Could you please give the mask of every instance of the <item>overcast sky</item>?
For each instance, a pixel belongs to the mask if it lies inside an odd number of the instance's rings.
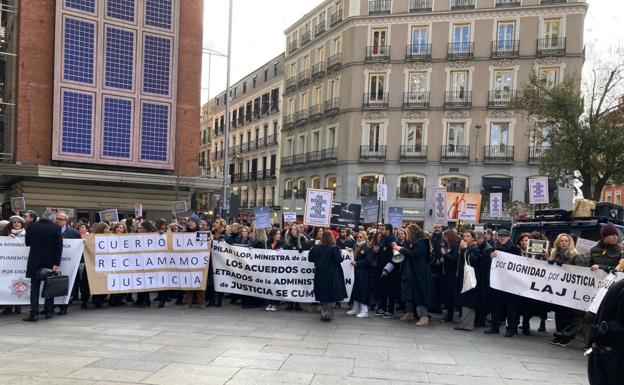
[[[284,30],[321,2],[320,0],[234,0],[231,79],[232,84],[282,52],[285,44]],[[588,0],[590,6],[585,25],[585,38],[589,51],[594,47],[596,52],[624,55],[624,41],[621,33],[624,20],[624,0]],[[204,0],[204,47],[213,49],[224,54],[227,53],[228,0]],[[226,58],[212,56],[210,68],[210,85],[208,75],[209,69],[208,56],[204,54],[202,81],[202,104],[226,88]]]

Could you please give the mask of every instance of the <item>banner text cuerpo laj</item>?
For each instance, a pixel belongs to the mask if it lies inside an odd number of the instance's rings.
[[[209,242],[196,241],[196,233],[145,233],[141,234],[111,235],[91,235],[86,238],[85,247],[85,264],[89,278],[89,285],[92,294],[107,294],[121,292],[169,290],[173,289],[190,290],[205,290],[206,286],[209,261]]]
[[[314,289],[314,264],[308,261],[308,251],[301,252],[294,250],[269,250],[230,245],[224,242],[213,242],[211,253],[215,291],[247,295],[266,299],[306,303],[315,302]],[[351,261],[353,256],[351,251],[342,250],[343,260],[342,265],[347,293],[350,297],[353,286],[354,278],[354,271]]]

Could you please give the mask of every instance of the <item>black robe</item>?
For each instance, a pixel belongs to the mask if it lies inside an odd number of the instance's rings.
[[[446,253],[443,256],[444,260],[443,267],[442,292],[441,301],[445,306],[448,309],[455,304],[456,300],[457,269],[457,265],[459,256],[459,247],[457,246],[451,248],[447,245],[444,245]]]
[[[460,255],[458,260],[457,277],[457,292],[458,296],[457,303],[460,306],[476,309],[479,301],[479,276],[478,272],[480,255],[479,250],[475,243],[460,251]],[[464,269],[466,259],[475,270],[475,275],[477,279],[477,287],[464,293],[461,293],[464,279]]]
[[[307,259],[315,264],[314,283],[315,300],[322,303],[331,303],[344,300],[347,296],[344,276],[341,265],[343,259],[340,250],[334,246],[329,246],[317,245],[311,249]]]
[[[413,242],[405,242],[405,246],[401,248],[400,252],[404,255],[405,259],[403,266],[401,281],[401,300],[407,303],[412,303],[416,306],[428,306],[430,297],[430,272],[429,268],[430,256],[430,249],[429,240],[424,237]]]
[[[354,284],[351,296],[351,301],[357,301],[363,304],[368,305],[370,301],[371,286],[370,283],[370,272],[376,256],[373,252],[371,247],[364,245],[363,246],[354,250],[354,259],[357,264],[354,270]]]

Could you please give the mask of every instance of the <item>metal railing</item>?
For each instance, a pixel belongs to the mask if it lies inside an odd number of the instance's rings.
[[[566,37],[552,37],[550,38],[541,38],[537,40],[537,55],[542,56],[549,56],[564,55],[566,51],[566,45],[567,41]]]
[[[549,149],[549,146],[541,145],[543,146],[530,146],[529,149],[529,155],[528,159],[530,163],[539,163],[542,158],[543,157],[545,152]]]
[[[519,52],[520,40],[496,40],[492,41],[491,50],[491,57],[495,58],[502,57],[515,57],[519,56]]]
[[[315,25],[314,29],[315,33],[315,37],[319,36],[321,34],[326,31],[325,20],[321,20],[320,22]]]
[[[288,127],[294,124],[294,116],[291,114],[287,115],[285,115],[283,121],[283,127]]]
[[[520,0],[496,0],[495,8],[496,7],[516,7],[521,5],[521,4]]]
[[[474,42],[453,42],[449,43],[448,42],[447,58],[451,60],[454,59],[463,59],[472,58],[474,55]]]
[[[337,113],[339,110],[339,99],[337,98],[333,98],[324,102],[324,110],[325,114],[330,114]]]
[[[561,4],[563,4],[567,3],[567,0],[541,0],[541,5]]]
[[[427,156],[427,145],[415,144],[417,145],[400,145],[400,160],[426,160]]]
[[[413,13],[420,12],[431,12],[432,10],[432,0],[410,0],[409,7],[409,12]]]
[[[289,54],[294,52],[296,51],[298,47],[297,46],[297,40],[293,40],[288,46],[288,50]]]
[[[484,161],[499,161],[508,162],[513,161],[514,157],[514,146],[504,145],[497,145],[493,146],[484,146]]]
[[[304,153],[300,154],[297,154],[293,156],[293,161],[292,163],[293,165],[297,165],[306,163],[306,154]]]
[[[313,65],[312,68],[312,79],[314,80],[320,78],[324,75],[325,71],[325,62],[320,62],[318,63]]]
[[[456,145],[451,144],[447,145],[442,145],[441,150],[441,160],[460,160],[464,161],[469,159],[470,146],[466,145]]]
[[[296,89],[297,85],[297,76],[295,76],[293,75],[286,80],[286,90],[289,91]]]
[[[451,10],[459,10],[474,9],[475,7],[475,0],[452,0],[451,5]]]
[[[305,199],[306,197],[306,195],[307,189],[298,189],[295,195],[295,198],[298,199]]]
[[[340,10],[336,11],[330,15],[330,28],[335,26],[336,24],[340,23],[343,19],[343,12],[341,8]]]
[[[299,72],[298,77],[298,84],[301,85],[305,85],[309,83],[310,79],[310,69],[304,69],[303,71]]]
[[[304,123],[308,118],[308,109],[304,109],[297,111],[295,114],[295,120],[294,118],[295,124]]]
[[[389,93],[363,93],[363,108],[372,109],[383,109],[388,108]]]
[[[373,1],[369,1],[368,7],[369,11],[369,15],[375,15],[390,14],[391,12],[391,1],[389,0],[371,0]]]
[[[406,61],[427,61],[431,60],[431,54],[432,44],[422,44],[414,43],[406,45]]]
[[[488,92],[488,107],[494,108],[499,107],[509,107],[514,99],[516,99],[518,95],[517,91],[510,90],[506,90],[494,90]]]
[[[430,92],[405,92],[403,99],[403,108],[425,108],[429,107],[430,96]]]
[[[310,42],[311,38],[311,32],[309,31],[307,31],[301,34],[301,46],[303,46]]]
[[[472,105],[472,92],[468,91],[450,91],[445,93],[445,106],[450,107],[466,107]]]
[[[287,199],[291,199],[293,194],[293,191],[291,190],[284,190],[283,193],[283,198]]]
[[[323,113],[323,105],[319,103],[310,107],[309,112],[309,118],[315,120],[319,119],[322,117]]]
[[[320,160],[323,161],[333,161],[337,160],[337,148],[327,148],[329,149],[325,149],[321,150],[320,155]]]
[[[366,47],[366,61],[390,61],[390,46],[386,45],[376,45],[374,46],[370,46]]]
[[[386,145],[360,145],[360,160],[378,160],[382,161],[386,159]]]
[[[341,53],[336,53],[328,58],[327,61],[327,70],[329,71],[337,69],[341,67],[342,56]]]

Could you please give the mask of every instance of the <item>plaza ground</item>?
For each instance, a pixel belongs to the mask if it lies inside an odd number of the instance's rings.
[[[397,385],[412,384],[520,385],[537,384],[588,384],[585,361],[579,340],[565,348],[548,345],[550,332],[510,338],[483,335],[482,328],[472,332],[454,331],[452,325],[433,320],[430,327],[420,328],[402,322],[377,318],[357,319],[346,315],[344,310],[337,310],[335,321],[321,324],[317,313],[280,311],[272,314],[261,309],[242,310],[240,306],[226,305],[221,308],[186,309],[169,303],[163,310],[153,306],[142,310],[133,306],[82,310],[76,305],[70,307],[68,315],[31,324],[20,321],[24,315],[0,316],[0,384],[53,384],[72,385],[103,384],[343,384]],[[547,329],[552,330],[554,322],[549,320]]]

